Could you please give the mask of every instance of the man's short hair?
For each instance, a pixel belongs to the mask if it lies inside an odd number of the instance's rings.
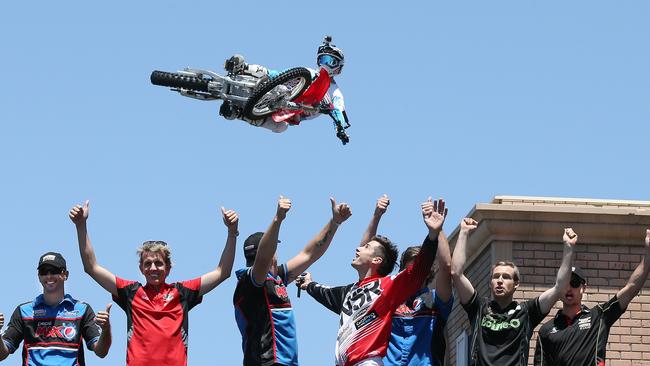
[[[394,268],[397,261],[398,255],[398,249],[395,244],[392,243],[391,240],[386,237],[380,235],[376,235],[369,240],[378,242],[381,246],[381,253],[378,255],[382,257],[382,262],[379,267],[377,271],[380,276],[386,276],[392,272]]]
[[[517,266],[512,262],[510,261],[500,261],[498,262],[492,266],[491,274],[492,274],[494,273],[494,269],[498,266],[506,266],[510,267],[514,269],[514,276],[513,278],[514,282],[519,283],[521,278],[520,273]]]
[[[422,248],[419,246],[411,246],[406,249],[402,254],[400,260],[400,264],[399,271],[403,271],[407,267],[407,263],[412,262],[416,258]]]
[[[165,262],[170,269],[172,267],[171,256],[171,251],[169,247],[166,242],[157,240],[155,241],[146,241],[137,249],[137,253],[139,257],[139,264],[142,265],[142,257],[144,252],[158,253],[162,254]]]

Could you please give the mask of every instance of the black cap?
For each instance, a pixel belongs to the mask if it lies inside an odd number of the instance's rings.
[[[244,242],[244,254],[247,262],[247,266],[251,266],[254,262],[259,244],[262,237],[264,233],[262,232],[257,232],[250,235]],[[280,240],[277,241],[280,243]]]
[[[244,254],[248,265],[252,264],[255,258],[260,241],[264,233],[262,232],[257,232],[250,235],[244,242]]]
[[[579,278],[585,283],[586,283],[586,277],[583,271],[580,267],[576,266],[573,266],[572,269],[572,274]]]
[[[45,265],[49,265],[56,268],[62,269],[66,269],[66,261],[60,253],[52,252],[47,252],[40,257],[37,269]]]

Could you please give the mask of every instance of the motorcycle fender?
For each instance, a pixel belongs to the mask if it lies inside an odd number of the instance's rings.
[[[287,120],[293,118],[291,117],[297,116],[303,112],[301,111],[291,111],[281,110],[272,114],[272,118],[274,122],[278,123],[287,121]]]

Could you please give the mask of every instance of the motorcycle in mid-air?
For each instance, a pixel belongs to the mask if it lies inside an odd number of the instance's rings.
[[[332,116],[333,105],[321,102],[330,87],[330,77],[326,69],[321,69],[317,77],[313,80],[309,69],[302,67],[296,67],[284,71],[274,77],[267,77],[261,78],[237,72],[229,71],[225,77],[209,70],[186,68],[177,72],[153,71],[150,78],[152,84],[161,86],[168,87],[184,96],[200,100],[223,100],[224,105],[220,108],[220,114],[227,119],[242,119],[254,122],[270,117],[276,122],[286,121],[295,116],[305,113],[311,114],[318,113],[329,115],[334,121],[337,131],[337,136],[344,145],[350,142],[345,130],[351,125],[347,123],[345,127]],[[226,64],[226,70],[231,69]]]

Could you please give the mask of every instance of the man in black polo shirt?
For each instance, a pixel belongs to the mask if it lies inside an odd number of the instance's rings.
[[[646,232],[645,243],[645,252],[640,263],[632,274],[626,285],[612,298],[606,302],[595,306],[590,309],[582,304],[582,298],[585,291],[587,282],[583,271],[578,267],[573,267],[571,282],[566,288],[562,297],[563,309],[558,312],[553,320],[546,323],[540,328],[535,354],[534,365],[605,366],[606,348],[610,328],[625,311],[629,303],[638,293],[648,277],[650,270],[650,228]]]
[[[490,287],[493,300],[479,298],[473,286],[463,273],[466,260],[466,244],[469,232],[477,227],[478,222],[470,218],[464,218],[462,222],[452,260],[452,276],[459,300],[467,313],[473,329],[470,346],[471,355],[468,365],[475,366],[491,365],[500,366],[526,366],[528,362],[529,342],[534,329],[543,319],[562,294],[570,279],[573,248],[577,242],[577,236],[571,228],[565,228],[563,237],[564,247],[562,260],[554,287],[543,292],[539,297],[520,303],[513,301],[513,296],[519,284],[519,271],[513,262],[499,262],[492,268]]]

